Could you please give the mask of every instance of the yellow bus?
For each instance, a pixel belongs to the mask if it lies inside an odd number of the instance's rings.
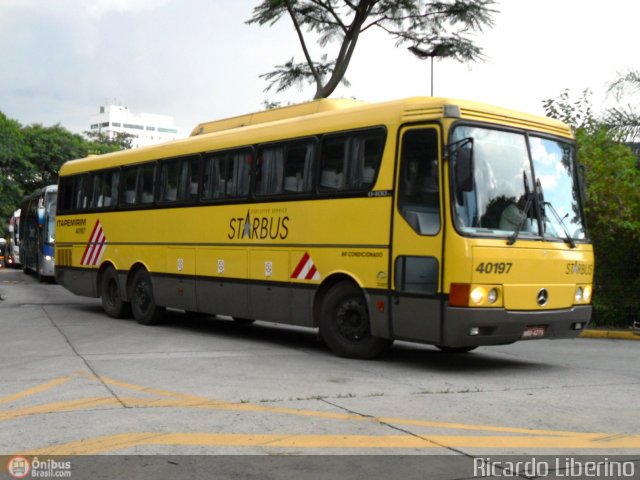
[[[316,328],[332,352],[344,357],[371,358],[382,354],[395,339],[431,344],[449,352],[465,352],[482,345],[508,344],[523,339],[576,337],[590,320],[594,259],[584,220],[582,196],[571,130],[557,121],[472,102],[431,97],[406,99],[376,104],[345,100],[322,100],[198,125],[189,138],[155,146],[69,161],[60,169],[57,217],[56,278],[59,283],[76,294],[101,298],[105,312],[114,318],[132,314],[142,325],[159,323],[166,308],[230,317],[243,322],[258,320]]]

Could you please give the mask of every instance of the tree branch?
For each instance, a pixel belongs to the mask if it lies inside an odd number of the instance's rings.
[[[311,2],[323,8],[331,14],[335,21],[335,25],[339,26],[346,36],[347,30],[347,26],[343,23],[341,18],[337,14],[330,3],[325,3],[320,0],[311,0]]]
[[[291,6],[290,0],[285,0],[286,7],[291,17],[307,62],[310,68],[312,74],[319,88],[321,86],[322,80],[319,74],[315,68],[314,64],[307,47],[299,24],[297,20],[294,12]]]

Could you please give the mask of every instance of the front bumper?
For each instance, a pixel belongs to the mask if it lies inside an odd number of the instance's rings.
[[[528,327],[539,326],[544,326],[545,330],[544,336],[539,338],[555,339],[564,338],[575,338],[584,330],[591,318],[592,309],[591,305],[575,306],[568,309],[556,310],[546,310],[537,312],[527,311],[509,311],[504,309],[468,308],[451,307],[446,303],[444,310],[444,318],[442,324],[442,346],[451,347],[462,347],[488,345],[510,344],[523,339],[523,334]],[[478,329],[478,334],[470,335],[471,329]],[[577,324],[582,325],[578,329]]]

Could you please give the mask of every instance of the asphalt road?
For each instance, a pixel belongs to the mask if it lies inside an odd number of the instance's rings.
[[[376,361],[347,360],[333,356],[312,331],[260,322],[245,327],[225,318],[191,318],[179,311],[171,311],[163,326],[144,327],[131,320],[114,320],[103,314],[99,299],[78,298],[56,284],[39,284],[35,278],[14,270],[0,270],[0,454],[5,455],[266,455],[374,455],[446,455],[470,460],[501,455],[633,455],[640,459],[640,341],[586,339],[521,342],[510,346],[484,347],[463,355],[447,354],[429,346],[397,342],[389,354]]]

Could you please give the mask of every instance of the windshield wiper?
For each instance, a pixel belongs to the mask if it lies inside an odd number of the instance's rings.
[[[523,179],[526,199],[527,199],[523,210],[523,214],[517,227],[511,236],[508,238],[507,245],[513,245],[517,239],[524,225],[528,218],[529,212],[533,204],[533,200],[534,196],[532,195],[528,184],[526,172],[523,171]]]
[[[569,244],[571,248],[576,248],[577,246],[575,242],[571,236],[567,227],[564,220],[569,214],[567,213],[562,219],[556,210],[551,203],[544,200],[544,195],[540,181],[540,179],[537,179],[536,183],[541,211],[543,224],[546,224],[546,215],[544,207],[548,206],[559,225],[561,226],[565,234],[564,240]],[[546,229],[546,226],[543,231],[543,237]]]
[[[546,201],[542,203],[545,207],[549,207],[551,211],[558,223],[562,228],[565,234],[565,241],[569,244],[571,248],[576,248],[577,246],[575,242],[571,236],[566,225],[564,221],[569,214],[568,213],[563,217],[561,217],[551,203]]]

